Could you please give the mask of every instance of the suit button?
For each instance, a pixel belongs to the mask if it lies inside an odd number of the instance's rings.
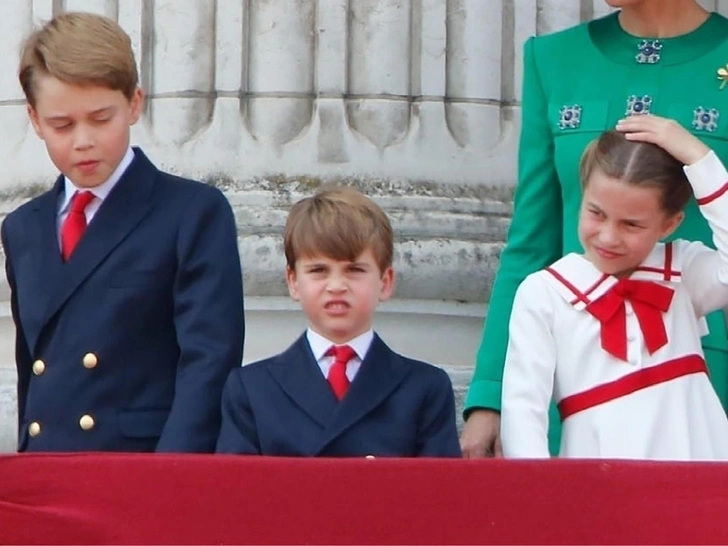
[[[88,353],[84,355],[82,362],[83,366],[88,369],[92,369],[96,367],[98,363],[98,357],[93,353]]]
[[[32,437],[36,437],[40,434],[41,430],[41,428],[40,423],[39,423],[35,421],[29,424],[28,429],[29,435]]]
[[[87,431],[92,429],[95,425],[95,421],[91,415],[85,414],[80,418],[79,423],[81,429]]]
[[[46,366],[44,362],[42,360],[38,359],[38,360],[34,361],[32,365],[32,370],[35,375],[38,376],[42,375],[44,373]]]

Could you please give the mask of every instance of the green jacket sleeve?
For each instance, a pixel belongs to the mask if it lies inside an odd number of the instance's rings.
[[[508,339],[508,325],[516,289],[526,276],[556,261],[562,255],[562,202],[560,185],[554,163],[554,144],[548,113],[548,103],[538,69],[535,49],[536,41],[531,37],[524,46],[524,73],[522,107],[522,126],[519,145],[518,168],[518,181],[515,192],[513,217],[492,292],[481,343],[477,355],[476,368],[465,403],[465,415],[475,408],[501,409],[501,385]]]

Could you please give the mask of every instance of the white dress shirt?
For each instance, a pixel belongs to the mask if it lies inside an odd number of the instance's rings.
[[[346,370],[346,375],[350,382],[353,381],[361,366],[361,364],[368,351],[374,336],[374,331],[370,329],[345,343],[336,344],[308,328],[307,331],[307,339],[310,347],[319,367],[325,378],[328,378],[329,370],[334,361],[334,356],[326,356],[326,352],[334,345],[348,345],[355,351],[356,355],[347,365]]]
[[[134,153],[130,146],[115,170],[107,180],[98,186],[91,188],[81,188],[75,185],[69,178],[64,175],[64,191],[60,200],[57,221],[57,233],[59,248],[61,248],[61,227],[67,216],[70,208],[70,201],[76,192],[85,191],[89,191],[94,194],[94,198],[85,209],[85,213],[87,225],[89,225],[92,219],[105,199],[110,193],[134,159]]]

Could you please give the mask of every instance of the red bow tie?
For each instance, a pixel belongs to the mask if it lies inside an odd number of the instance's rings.
[[[586,307],[587,311],[601,322],[601,345],[609,353],[622,360],[627,361],[626,316],[624,300],[629,300],[634,310],[648,350],[651,355],[667,343],[667,336],[662,314],[668,310],[674,293],[673,289],[653,282],[621,279],[610,290]]]

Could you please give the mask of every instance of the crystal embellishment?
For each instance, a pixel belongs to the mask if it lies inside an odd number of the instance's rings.
[[[638,64],[654,64],[659,62],[661,57],[662,43],[658,40],[641,40],[638,44],[638,52],[635,58]]]
[[[696,131],[700,131],[713,132],[717,130],[718,124],[719,113],[717,109],[711,107],[710,109],[700,106],[694,109],[694,114],[692,126]]]
[[[582,107],[577,104],[572,105],[565,105],[561,107],[558,125],[559,129],[563,130],[570,129],[575,129],[579,127],[581,122]]]
[[[627,100],[627,108],[625,114],[627,116],[649,114],[651,109],[652,99],[649,95],[637,96],[639,95],[630,95]]]

